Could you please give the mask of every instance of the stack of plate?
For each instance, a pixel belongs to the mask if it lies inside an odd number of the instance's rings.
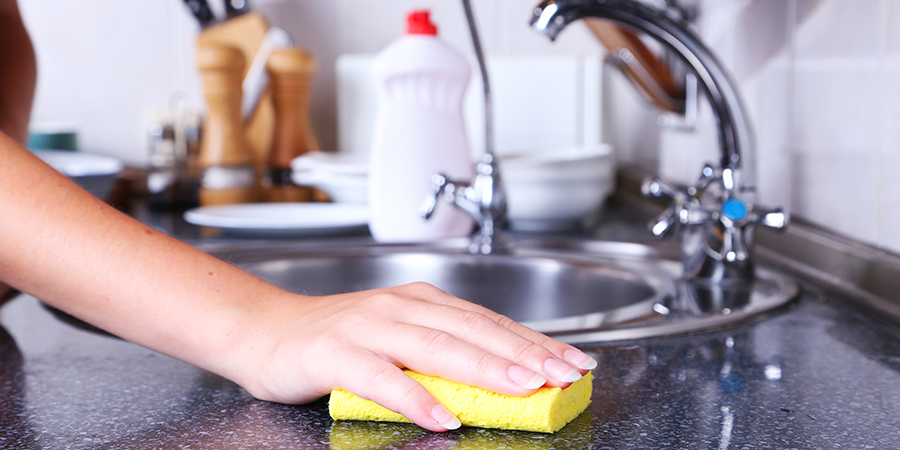
[[[324,192],[336,203],[367,204],[368,170],[368,162],[358,157],[341,154],[317,151],[308,153],[293,160],[291,165],[293,182],[299,185],[315,187]]]
[[[316,151],[297,158],[292,163],[292,179],[296,184],[315,187],[325,192],[334,201],[330,203],[260,203],[213,206],[197,208],[187,211],[184,216],[186,221],[190,223],[219,229],[230,235],[245,237],[288,237],[363,234],[367,232],[368,215],[367,204],[367,166],[365,162],[359,162],[345,156]]]

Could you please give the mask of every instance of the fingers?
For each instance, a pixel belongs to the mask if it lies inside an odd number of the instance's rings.
[[[484,350],[522,365],[547,377],[552,386],[566,386],[597,365],[595,360],[575,347],[561,342],[535,331],[508,318],[480,306],[464,301],[424,283],[403,286],[419,297],[440,306],[425,305],[430,311],[420,312],[415,309],[405,309],[406,319],[409,323],[415,323],[445,331]]]
[[[485,350],[458,338],[446,332],[423,326],[403,324],[392,335],[379,340],[370,340],[369,344],[374,352],[388,360],[422,373],[436,375],[465,384],[479,386],[492,391],[515,396],[529,395],[546,383],[547,379],[540,373]]]
[[[441,317],[440,323],[426,322],[421,325],[441,329],[456,339],[444,346],[465,360],[456,363],[473,372],[483,373],[487,367],[472,367],[473,364],[487,366],[489,361],[501,361],[507,365],[511,362],[542,376],[554,386],[565,386],[581,378],[581,374],[576,369],[561,359],[545,346],[536,343],[506,328],[483,314],[446,307],[440,307],[441,312],[430,317]],[[514,395],[526,395],[522,392],[508,392],[494,388],[493,390]],[[426,342],[434,347],[436,342]],[[455,341],[468,344],[465,347]],[[431,350],[436,352],[444,349]],[[467,353],[466,348],[472,348]]]
[[[495,392],[518,396],[529,395],[544,384],[565,387],[581,378],[581,373],[544,346],[525,338],[481,313],[426,301],[415,302],[395,293],[379,293],[375,300],[377,313],[368,314],[369,324],[387,324],[382,331],[362,334],[353,333],[354,345],[369,349],[387,361],[425,373],[438,375],[466,384],[479,386]],[[359,324],[358,329],[369,325]]]
[[[427,389],[404,373],[401,369],[373,355],[361,353],[354,360],[360,371],[345,378],[341,384],[343,388],[363,398],[373,401],[390,410],[398,413],[422,427],[432,431],[442,432],[459,428],[462,423],[442,405]],[[357,373],[367,373],[367,377],[359,377]]]
[[[486,309],[483,313],[502,326],[519,335],[535,343],[548,349],[565,362],[584,373],[597,367],[597,362],[590,356],[578,349],[568,344],[558,341],[499,314]]]

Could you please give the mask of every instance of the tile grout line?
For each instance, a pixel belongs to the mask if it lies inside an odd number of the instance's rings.
[[[885,130],[891,129],[887,125],[887,118],[885,112],[887,105],[885,98],[888,91],[887,86],[886,59],[887,51],[886,47],[887,37],[887,5],[886,0],[880,0],[878,8],[879,12],[878,34],[879,38],[878,61],[878,90],[880,94],[876,107],[877,115],[880,119],[876,125],[876,146],[877,150],[873,159],[875,210],[874,224],[875,240],[880,246],[886,246],[884,240],[884,221],[886,217],[886,213],[883,207],[886,199],[882,167],[887,149],[886,141],[884,137]]]
[[[789,152],[788,162],[791,166],[787,169],[789,174],[788,181],[788,204],[786,208],[789,213],[795,210],[794,204],[796,200],[797,190],[793,181],[795,177],[794,168],[797,153],[796,142],[796,117],[797,111],[796,100],[796,78],[797,46],[796,42],[798,13],[798,0],[791,0],[788,11],[788,65],[787,96],[788,100],[787,109],[787,128],[786,145]]]

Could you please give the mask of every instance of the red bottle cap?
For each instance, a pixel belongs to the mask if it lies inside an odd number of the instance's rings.
[[[407,15],[406,35],[411,35],[415,34],[420,35],[437,35],[437,28],[430,20],[430,14],[428,10],[414,10]]]

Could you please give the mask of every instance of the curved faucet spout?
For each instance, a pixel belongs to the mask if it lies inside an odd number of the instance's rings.
[[[755,190],[755,168],[752,160],[753,146],[750,122],[735,84],[714,55],[693,32],[683,25],[662,13],[632,0],[546,0],[534,9],[531,27],[553,40],[569,24],[582,18],[598,18],[610,20],[652,37],[681,56],[697,77],[710,103],[717,121],[721,155],[719,165],[724,169],[739,169],[742,175],[742,185],[733,187],[733,194],[746,193],[752,195]]]
[[[642,189],[645,195],[668,198],[672,205],[648,227],[657,236],[667,235],[674,228],[679,228],[685,277],[694,283],[722,285],[746,285],[753,282],[754,268],[752,253],[754,226],[761,225],[781,229],[787,226],[788,216],[780,210],[767,210],[752,203],[755,195],[755,169],[752,158],[754,152],[750,122],[735,84],[719,61],[697,36],[684,25],[661,12],[648,7],[635,0],[546,0],[535,9],[531,24],[534,29],[553,39],[571,22],[586,18],[606,19],[652,37],[679,55],[696,76],[709,101],[717,121],[721,155],[718,167],[705,166],[696,185],[680,189],[653,178],[646,180]]]

